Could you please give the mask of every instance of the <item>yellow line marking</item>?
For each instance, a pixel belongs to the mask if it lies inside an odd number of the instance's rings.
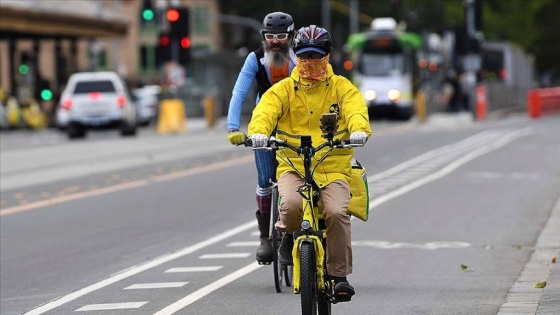
[[[203,173],[217,170],[249,162],[254,159],[254,155],[248,155],[243,157],[238,158],[228,161],[224,161],[215,163],[201,167],[191,169],[153,177],[149,179],[141,180],[136,181],[83,192],[75,193],[37,202],[13,207],[0,210],[0,216],[12,214],[31,210],[48,206],[85,198],[107,194],[115,192],[134,188],[148,185],[152,183],[161,182],[195,175]]]

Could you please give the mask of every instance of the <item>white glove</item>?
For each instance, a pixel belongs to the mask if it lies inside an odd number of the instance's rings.
[[[366,143],[367,139],[367,135],[365,132],[355,131],[357,132],[352,132],[350,136],[350,143],[353,144],[359,144],[363,145]]]
[[[254,148],[267,146],[268,138],[269,137],[264,134],[254,133],[256,134],[251,135],[252,144]]]

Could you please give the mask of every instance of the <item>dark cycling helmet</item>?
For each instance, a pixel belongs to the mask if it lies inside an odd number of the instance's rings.
[[[294,25],[294,21],[291,15],[283,12],[274,12],[266,15],[263,21],[263,24],[261,32],[263,34],[268,32],[281,33],[286,33],[293,34],[295,26]]]
[[[312,51],[324,54],[330,54],[332,47],[332,42],[331,37],[327,30],[323,28],[314,25],[309,26],[300,28],[296,33],[293,40],[292,45],[294,51],[296,55],[305,52]]]

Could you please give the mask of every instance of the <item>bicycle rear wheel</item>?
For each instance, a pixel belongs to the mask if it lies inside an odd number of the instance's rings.
[[[273,267],[275,288],[277,293],[281,293],[283,285],[283,275],[287,267],[281,264],[278,259],[278,251],[279,247],[282,237],[282,233],[278,232],[274,227],[274,224],[278,221],[279,217],[278,206],[278,191],[277,186],[274,186],[272,193],[272,202],[271,213],[272,211],[271,235],[272,235],[271,240],[273,252]],[[285,280],[288,281],[288,279]]]
[[[302,315],[316,315],[317,313],[318,294],[317,287],[317,277],[314,244],[311,242],[302,242],[300,248],[300,285],[301,305]]]
[[[284,266],[284,275],[285,283],[287,287],[291,287],[292,286],[293,274],[293,266]]]

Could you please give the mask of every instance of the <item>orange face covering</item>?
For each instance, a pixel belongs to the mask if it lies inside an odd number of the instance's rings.
[[[296,58],[298,70],[301,77],[308,80],[317,81],[321,81],[326,79],[327,72],[330,54],[321,59],[304,59]]]

